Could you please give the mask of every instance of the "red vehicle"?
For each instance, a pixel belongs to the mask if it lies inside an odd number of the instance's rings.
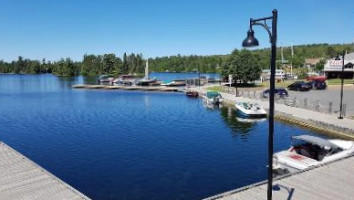
[[[322,81],[322,82],[326,81],[326,77],[324,76],[308,76],[307,79],[307,81]]]

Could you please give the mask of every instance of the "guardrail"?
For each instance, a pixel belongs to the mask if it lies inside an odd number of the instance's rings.
[[[288,97],[281,97],[277,94],[275,97],[275,102],[279,104],[283,104],[291,107],[295,107],[314,111],[329,114],[338,114],[339,112],[339,105],[335,107],[332,101],[326,101],[314,100],[306,98]],[[261,89],[247,88],[238,88],[237,91],[237,96],[246,98],[259,100],[262,101],[268,101],[268,97],[263,97],[263,92]],[[236,89],[225,86],[221,86],[221,92],[236,95]],[[343,116],[345,117],[346,115],[347,105],[343,103]]]

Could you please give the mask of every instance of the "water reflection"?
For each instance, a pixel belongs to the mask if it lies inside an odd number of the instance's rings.
[[[229,106],[225,106],[220,108],[221,117],[231,129],[234,136],[238,136],[241,135],[243,139],[244,138],[248,138],[247,137],[250,133],[257,122],[265,121],[267,119],[252,119],[242,118],[242,116],[238,115],[236,111],[236,110]]]
[[[80,78],[82,78],[82,82],[85,84],[99,84],[98,77],[99,76],[90,76],[86,77],[87,76],[83,77]]]
[[[55,77],[57,78],[61,88],[70,88],[71,90],[72,85],[76,84],[81,77]]]

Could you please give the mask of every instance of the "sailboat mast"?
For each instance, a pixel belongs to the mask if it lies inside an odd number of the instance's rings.
[[[293,57],[294,55],[293,44],[291,44],[291,57],[292,55],[291,64],[291,75],[293,78],[293,71],[292,73],[293,63]]]
[[[148,80],[149,80],[149,72],[148,59],[146,61],[145,74],[145,79]]]

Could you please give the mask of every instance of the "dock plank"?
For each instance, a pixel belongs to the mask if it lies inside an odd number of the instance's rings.
[[[301,200],[305,199],[318,200],[349,199],[354,199],[354,191],[352,188],[354,184],[354,156],[347,158],[312,169],[274,180],[273,185],[279,185],[279,190],[273,190],[273,199],[278,200],[288,199],[295,200]],[[251,186],[228,192],[207,198],[206,200],[226,200],[267,199],[267,182],[263,182]]]
[[[0,142],[0,199],[3,200],[35,199],[41,200],[50,199],[56,200],[63,199],[73,200],[74,199],[89,199],[89,198],[59,179],[24,156],[2,142]]]

